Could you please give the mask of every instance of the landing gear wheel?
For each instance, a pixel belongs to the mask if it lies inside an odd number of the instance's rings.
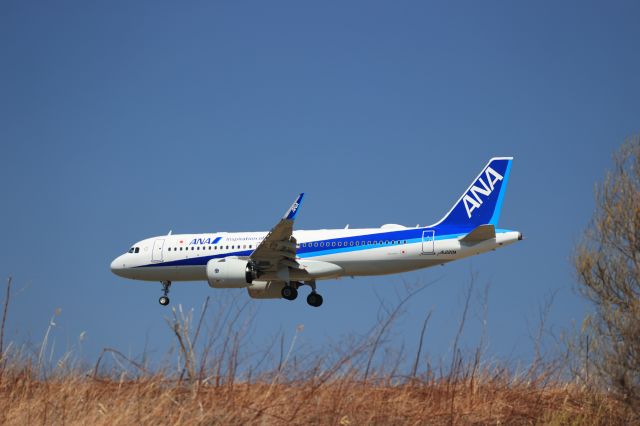
[[[292,286],[288,285],[282,288],[281,293],[282,297],[286,299],[291,301],[296,299],[298,295],[298,292],[296,288]]]
[[[307,298],[307,302],[310,306],[317,307],[321,306],[323,302],[323,297],[319,294],[315,292],[313,292],[309,294]]]
[[[162,286],[163,294],[164,295],[159,298],[159,302],[162,306],[166,306],[168,305],[170,301],[168,297],[169,289],[171,285],[171,281],[163,281],[161,282]]]

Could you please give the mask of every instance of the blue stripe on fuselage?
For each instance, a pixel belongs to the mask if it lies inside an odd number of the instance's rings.
[[[352,252],[391,246],[397,246],[407,244],[421,243],[423,231],[435,230],[435,240],[445,240],[466,235],[472,229],[466,230],[455,228],[434,227],[436,228],[413,228],[394,231],[351,236],[347,237],[305,242],[296,249],[297,258],[305,258],[340,253]],[[142,267],[177,266],[205,266],[209,260],[235,256],[250,256],[253,250],[243,250],[241,251],[224,253],[150,264],[138,266]],[[401,241],[403,244],[391,244],[387,241]],[[503,229],[496,229],[496,233],[510,231]],[[373,241],[378,242],[373,245]]]
[[[205,266],[209,260],[213,259],[229,257],[230,256],[249,256],[254,250],[244,250],[242,251],[234,252],[203,256],[164,262],[155,263],[137,266],[140,268],[148,267],[169,266]]]

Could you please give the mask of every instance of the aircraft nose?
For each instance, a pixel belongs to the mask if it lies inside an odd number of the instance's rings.
[[[124,256],[119,256],[112,261],[110,267],[111,270],[115,275],[122,276],[122,272],[123,272],[125,268],[124,259],[121,258]]]

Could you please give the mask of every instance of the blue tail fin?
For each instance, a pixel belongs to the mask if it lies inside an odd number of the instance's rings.
[[[492,158],[447,214],[434,226],[459,229],[463,232],[484,224],[491,224],[497,227],[498,222],[513,158],[508,156]]]

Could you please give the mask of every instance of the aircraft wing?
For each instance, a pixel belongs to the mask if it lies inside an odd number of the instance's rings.
[[[260,272],[275,272],[282,267],[300,268],[296,260],[296,240],[292,236],[294,220],[303,198],[304,194],[301,192],[289,209],[282,218],[271,230],[250,256],[250,259]]]

